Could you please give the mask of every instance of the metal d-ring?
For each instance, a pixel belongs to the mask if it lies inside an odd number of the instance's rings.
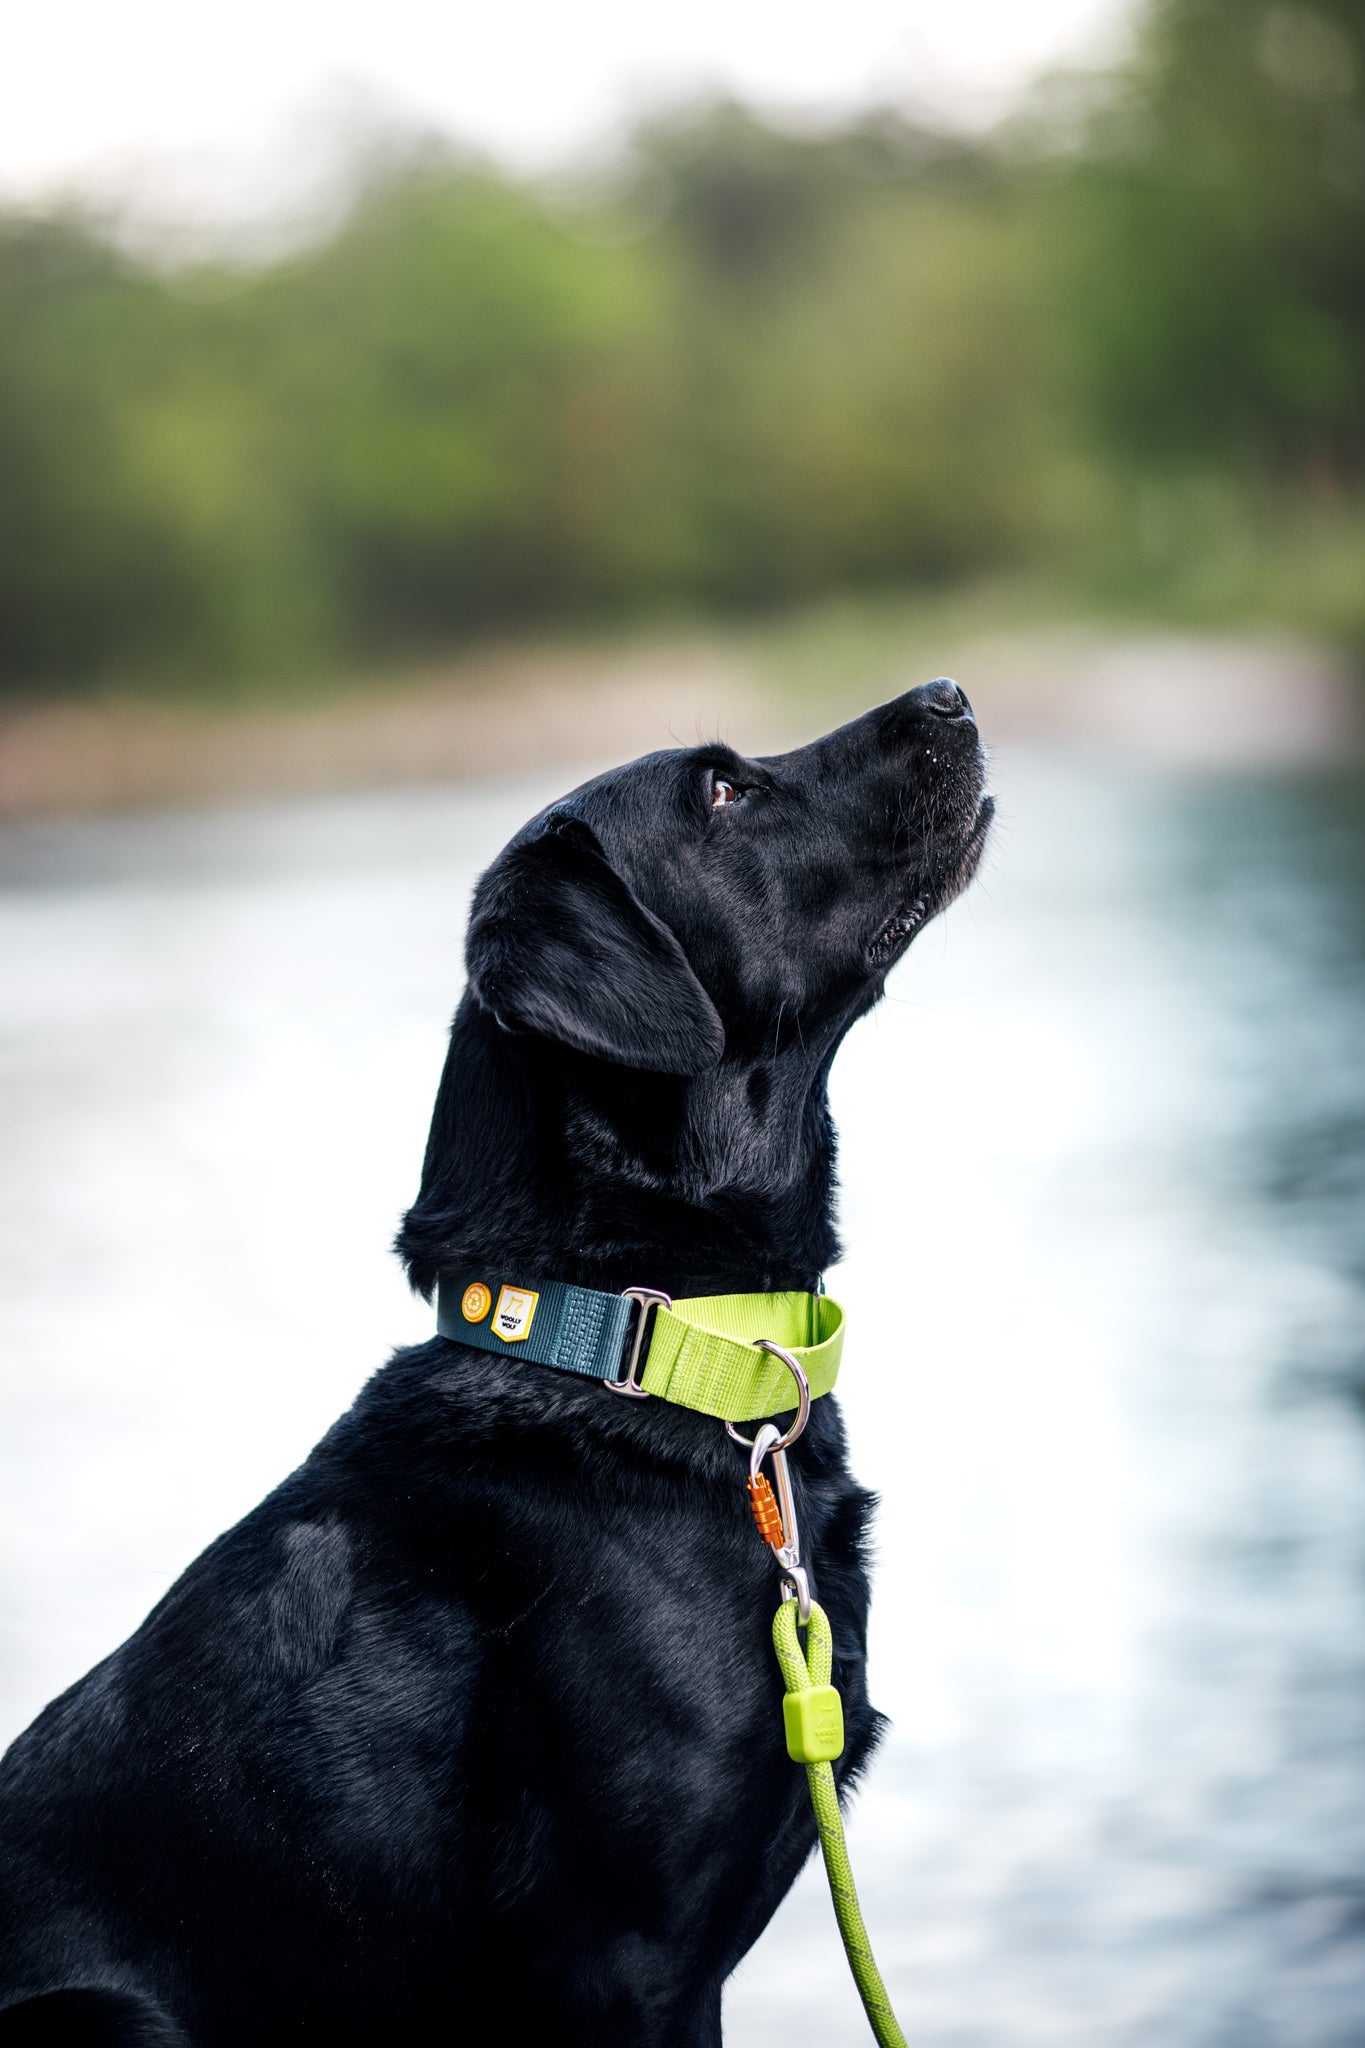
[[[637,1301],[639,1310],[627,1372],[623,1380],[603,1382],[613,1393],[635,1399],[650,1398],[648,1391],[639,1384],[636,1376],[646,1331],[651,1319],[651,1309],[655,1312],[661,1307],[672,1308],[672,1296],[657,1290],[632,1286],[622,1290],[622,1296]]]
[[[809,1382],[802,1366],[791,1351],[768,1339],[757,1339],[754,1345],[777,1357],[785,1364],[795,1380],[798,1391],[798,1404],[795,1418],[788,1430],[768,1447],[775,1452],[785,1451],[803,1432],[809,1416],[811,1401]],[[732,1440],[751,1449],[755,1441],[744,1437],[726,1420],[725,1427]]]

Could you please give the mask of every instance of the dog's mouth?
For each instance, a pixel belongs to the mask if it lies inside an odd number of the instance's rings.
[[[907,947],[918,931],[966,889],[977,869],[995,812],[995,798],[985,793],[965,837],[948,854],[931,878],[923,879],[916,894],[902,903],[878,930],[868,945],[869,964],[879,969],[889,965]]]

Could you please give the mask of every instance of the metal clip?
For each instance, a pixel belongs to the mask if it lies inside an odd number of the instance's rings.
[[[751,1493],[759,1479],[764,1459],[771,1455],[776,1484],[775,1491],[781,1523],[782,1544],[769,1543],[782,1574],[781,1584],[783,1600],[794,1598],[798,1601],[798,1620],[803,1626],[810,1620],[811,1596],[807,1573],[800,1563],[799,1530],[785,1445],[790,1439],[791,1431],[785,1438],[777,1426],[769,1421],[761,1426],[751,1446],[749,1473]]]
[[[638,1399],[649,1398],[648,1391],[639,1385],[636,1375],[651,1314],[661,1307],[672,1307],[672,1297],[660,1291],[632,1286],[622,1290],[623,1297],[635,1300],[639,1306],[628,1368],[623,1379],[603,1382],[612,1392],[630,1398]]]
[[[780,1585],[782,1601],[796,1599],[798,1607],[798,1622],[802,1627],[810,1622],[812,1599],[808,1577],[804,1568],[798,1565],[792,1567],[783,1574]]]

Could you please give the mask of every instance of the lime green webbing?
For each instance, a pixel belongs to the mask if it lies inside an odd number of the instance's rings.
[[[832,1769],[828,1761],[805,1765],[820,1842],[838,1925],[854,1980],[879,2048],[906,2048],[905,2038],[893,2010],[869,1942],[856,1893]],[[832,1664],[832,1637],[827,1617],[817,1603],[811,1602],[807,1652],[803,1653],[797,1630],[797,1603],[794,1599],[781,1602],[774,1617],[773,1640],[788,1692],[829,1684]]]
[[[728,1421],[739,1422],[786,1412],[797,1406],[792,1376],[782,1361],[754,1346],[760,1337],[790,1348],[807,1375],[813,1399],[831,1391],[836,1381],[843,1340],[844,1312],[830,1297],[802,1292],[686,1298],[658,1310],[652,1331],[649,1358],[639,1384],[650,1394]]]

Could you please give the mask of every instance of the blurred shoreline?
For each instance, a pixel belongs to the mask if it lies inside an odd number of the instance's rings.
[[[1326,646],[1290,637],[1046,625],[966,632],[851,609],[757,628],[648,634],[601,643],[497,643],[409,672],[288,700],[249,698],[232,705],[133,695],[21,705],[0,711],[0,818],[7,821],[445,781],[475,782],[558,764],[592,766],[647,751],[721,736],[748,753],[783,746],[942,672],[953,673],[974,698],[987,736],[1173,765],[1233,769],[1325,763],[1359,752],[1365,732],[1365,698],[1348,663]]]

